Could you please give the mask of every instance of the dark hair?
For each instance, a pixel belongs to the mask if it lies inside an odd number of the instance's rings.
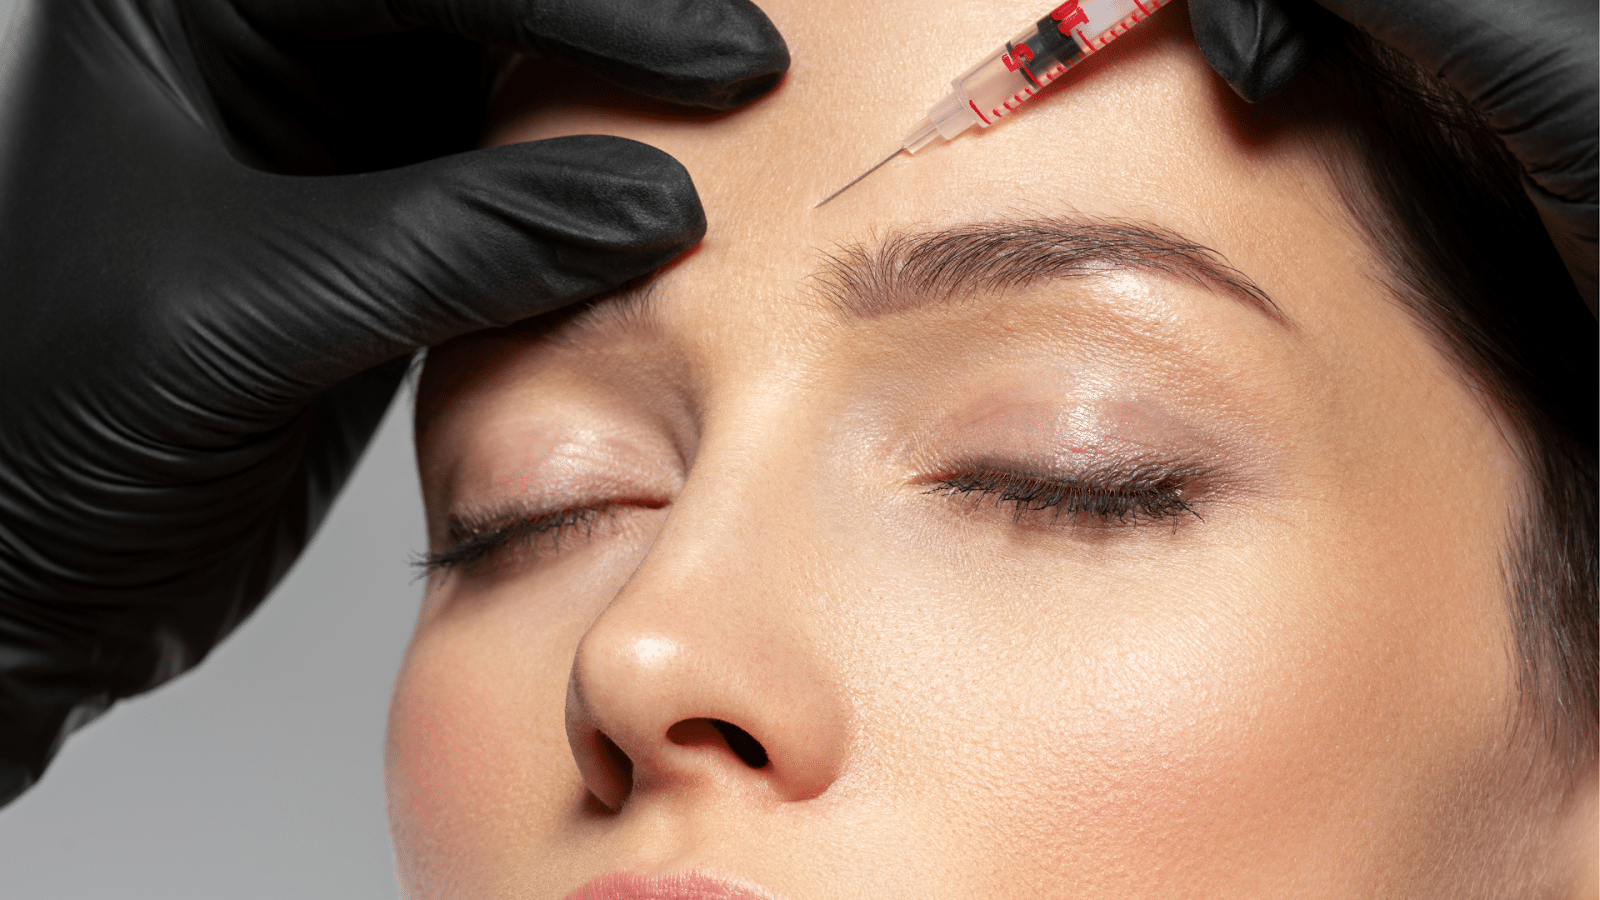
[[[1402,55],[1352,28],[1333,22],[1305,89],[1322,93],[1316,109],[1332,109],[1338,127],[1328,129],[1327,163],[1348,210],[1384,263],[1386,288],[1412,314],[1469,383],[1509,425],[1527,477],[1519,520],[1510,523],[1505,568],[1515,642],[1519,727],[1535,727],[1551,747],[1575,761],[1595,754],[1597,726],[1597,489],[1597,325],[1580,298],[1523,188],[1523,171],[1482,117],[1445,83]]]

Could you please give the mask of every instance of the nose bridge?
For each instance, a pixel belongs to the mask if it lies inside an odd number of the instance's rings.
[[[805,800],[823,793],[839,774],[847,752],[849,714],[840,680],[827,652],[813,534],[806,533],[807,517],[783,515],[791,479],[804,480],[803,468],[781,458],[786,454],[736,441],[720,454],[708,441],[661,531],[638,568],[580,641],[569,679],[567,727],[574,755],[592,793],[613,810],[640,793],[728,783],[727,778],[763,784],[785,800]]]

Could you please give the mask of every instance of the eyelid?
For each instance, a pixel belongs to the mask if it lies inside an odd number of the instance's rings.
[[[450,514],[445,548],[421,555],[413,562],[426,575],[438,571],[469,569],[489,561],[524,542],[549,539],[554,552],[559,553],[562,536],[579,527],[586,529],[585,537],[592,537],[595,525],[604,515],[614,518],[618,510],[631,508],[644,510],[665,508],[671,501],[645,497],[623,497],[560,506],[554,509],[540,511],[517,507],[496,512]]]

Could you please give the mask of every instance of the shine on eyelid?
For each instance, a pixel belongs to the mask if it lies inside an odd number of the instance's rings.
[[[1033,398],[1003,392],[992,395],[979,395],[922,437],[923,450],[917,454],[978,460],[1025,462],[1045,470],[1076,470],[1086,463],[1128,465],[1190,456],[1209,447],[1211,442],[1160,404],[1143,398],[1122,399],[1102,398],[1055,399]]]
[[[442,502],[438,526],[430,528],[430,539],[436,544],[444,541],[452,528],[485,528],[495,518],[522,519],[621,497],[636,505],[667,502],[682,485],[681,457],[669,442],[659,440],[657,430],[640,427],[621,427],[608,418],[599,422],[551,424],[547,427],[513,428],[481,436],[476,443],[462,452],[475,463],[460,470],[435,492]]]
[[[1068,477],[1080,472],[1162,466],[1205,472],[1208,483],[1254,494],[1273,489],[1282,461],[1280,453],[1263,439],[1252,407],[1209,396],[1193,397],[1170,384],[1129,382],[1116,373],[1106,378],[1080,368],[1027,365],[998,372],[988,359],[975,368],[951,367],[946,378],[909,385],[889,402],[864,405],[857,414],[874,418],[875,424],[860,423],[868,434],[877,434],[886,455],[909,482],[958,466],[985,463]]]
[[[958,429],[995,435],[1016,432],[1027,435],[1051,434],[1060,439],[1089,444],[1104,441],[1168,442],[1184,439],[1190,432],[1174,414],[1155,401],[1141,397],[1088,398],[1065,403],[1039,399],[992,396],[969,405],[971,412],[951,422]]]

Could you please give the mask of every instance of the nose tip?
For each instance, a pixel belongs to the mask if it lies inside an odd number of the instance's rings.
[[[782,799],[796,802],[820,795],[834,782],[842,766],[846,726],[838,696],[803,651],[761,649],[759,640],[724,644],[705,635],[619,634],[627,628],[602,616],[580,645],[570,675],[566,714],[569,743],[586,786],[605,807],[619,812],[630,799],[648,791],[699,790],[732,783],[764,787]]]

